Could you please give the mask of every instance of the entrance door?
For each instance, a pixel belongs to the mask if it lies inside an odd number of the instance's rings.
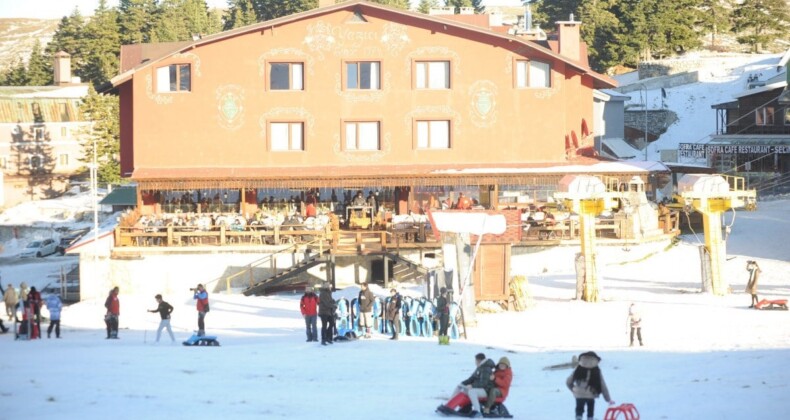
[[[501,244],[485,244],[481,245],[476,257],[473,275],[474,288],[476,301],[485,300],[507,300],[509,296],[509,265],[511,253],[511,244],[507,243]]]

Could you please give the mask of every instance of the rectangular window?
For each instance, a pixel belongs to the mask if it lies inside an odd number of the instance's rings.
[[[345,122],[345,145],[347,150],[379,150],[379,122]]]
[[[432,121],[417,121],[417,149],[448,149],[450,146],[450,120],[434,120]]]
[[[516,63],[516,88],[547,88],[551,87],[551,69],[548,63],[538,61],[518,60]]]
[[[271,63],[269,71],[270,85],[270,90],[303,90],[303,63]]]
[[[61,167],[68,167],[69,163],[69,155],[67,154],[60,154],[58,158],[58,165]]]
[[[346,62],[346,89],[371,89],[375,90],[380,89],[380,62]]]
[[[303,145],[303,123],[299,122],[278,122],[276,123],[270,123],[270,143],[272,151],[299,151],[304,150]]]
[[[61,138],[66,138],[68,135],[68,131],[67,127],[61,127]]]
[[[8,167],[8,161],[7,157],[3,156],[0,156],[0,169],[7,169]]]
[[[756,120],[756,125],[763,126],[774,125],[774,107],[762,107],[755,110]]]
[[[784,125],[786,126],[790,126],[790,107],[786,108],[785,107],[784,118]]]
[[[191,66],[188,64],[173,64],[173,65],[157,68],[157,83],[157,92],[168,92],[191,91]]]
[[[38,141],[40,141],[44,140],[45,135],[45,131],[43,127],[39,128],[38,127],[34,129],[35,136],[35,140]]]
[[[61,119],[62,122],[66,122],[70,121],[69,113],[68,112],[68,105],[65,103],[59,103],[59,108]]]
[[[450,89],[450,61],[417,61],[415,67],[415,84],[417,89]]]

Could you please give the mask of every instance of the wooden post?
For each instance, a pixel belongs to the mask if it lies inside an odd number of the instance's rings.
[[[166,242],[168,247],[170,247],[174,245],[173,228],[173,226],[167,226],[167,240]]]
[[[224,245],[226,244],[225,225],[221,225],[220,228],[220,238],[219,243],[220,245]]]
[[[245,212],[244,213],[246,202],[246,188],[242,187],[240,192],[241,192],[240,196],[239,205],[239,214],[243,216],[244,216]]]
[[[387,290],[389,286],[388,287],[389,281],[389,274],[388,265],[389,259],[385,254],[383,258],[384,276],[384,286],[385,290]]]

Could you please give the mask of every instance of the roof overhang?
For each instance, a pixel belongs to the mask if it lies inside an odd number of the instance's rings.
[[[314,9],[251,25],[223,32],[195,40],[183,46],[179,46],[157,58],[153,58],[143,64],[122,73],[112,78],[110,82],[116,87],[130,80],[136,72],[142,70],[175,54],[229,38],[255,32],[259,32],[289,23],[346,9],[358,11],[365,9],[404,16],[422,21],[442,24],[446,27],[450,27],[500,40],[516,43],[565,63],[581,74],[590,76],[593,80],[594,88],[599,89],[616,87],[617,83],[613,78],[596,72],[578,61],[570,59],[534,42],[511,35],[500,33],[487,29],[436,16],[394,8],[363,0],[354,0]]]

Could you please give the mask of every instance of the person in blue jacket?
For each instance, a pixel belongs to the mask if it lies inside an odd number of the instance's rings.
[[[60,338],[60,323],[62,306],[62,302],[59,295],[55,294],[51,294],[46,298],[45,303],[50,314],[50,323],[47,330],[47,337],[51,339],[51,334],[54,328],[56,338]]]

